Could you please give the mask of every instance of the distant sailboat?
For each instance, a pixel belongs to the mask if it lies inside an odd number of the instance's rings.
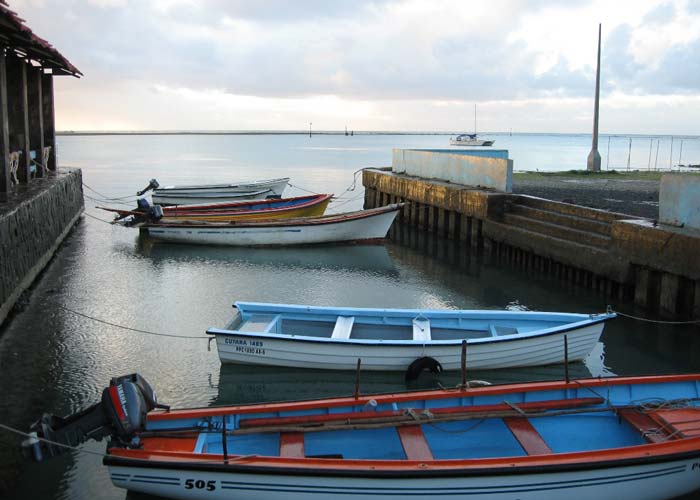
[[[474,106],[474,134],[460,134],[454,138],[450,137],[450,145],[455,146],[492,146],[495,141],[493,140],[489,140],[479,139],[476,132],[477,129],[476,124],[476,103]]]

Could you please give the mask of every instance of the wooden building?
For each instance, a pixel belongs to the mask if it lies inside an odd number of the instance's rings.
[[[34,34],[17,14],[11,10],[5,0],[0,0],[0,202],[7,201],[9,195],[21,185],[30,183],[34,179],[47,176],[56,171],[56,151],[54,109],[53,77],[64,75],[79,77],[83,74],[54,48],[51,44]]]

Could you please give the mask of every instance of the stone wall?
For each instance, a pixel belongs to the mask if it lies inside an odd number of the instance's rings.
[[[4,321],[22,292],[28,288],[36,277],[47,264],[80,215],[83,209],[82,176],[80,169],[61,169],[58,174],[35,180],[12,197],[5,203],[0,203],[0,324]]]

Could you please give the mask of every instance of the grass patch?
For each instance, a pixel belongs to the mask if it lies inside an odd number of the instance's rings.
[[[592,172],[585,170],[568,170],[570,171],[546,172],[536,172],[532,171],[520,172],[514,172],[514,178],[524,180],[534,180],[544,178],[568,178],[581,179],[585,178],[596,179],[643,180],[650,180],[659,181],[664,173],[669,172],[657,171],[638,171],[640,170],[626,171],[609,170],[598,172]]]

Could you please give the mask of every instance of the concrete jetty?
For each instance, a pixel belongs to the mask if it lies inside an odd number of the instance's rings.
[[[365,207],[370,208],[397,202],[408,202],[394,224],[413,226],[420,230],[454,240],[467,249],[488,254],[501,261],[554,276],[566,281],[597,290],[603,295],[614,299],[634,301],[638,305],[673,318],[700,317],[700,261],[696,253],[700,243],[700,230],[692,227],[679,227],[646,219],[508,192],[508,174],[503,175],[503,165],[493,167],[494,178],[502,180],[501,189],[483,187],[484,170],[494,163],[494,157],[470,157],[461,168],[463,185],[437,178],[429,178],[429,169],[423,171],[423,176],[407,175],[403,166],[396,161],[402,154],[395,150],[392,168],[364,170]],[[431,163],[452,162],[452,168],[458,168],[450,158],[439,159],[441,153],[432,151]],[[471,171],[477,172],[475,178],[480,182],[470,182]]]

